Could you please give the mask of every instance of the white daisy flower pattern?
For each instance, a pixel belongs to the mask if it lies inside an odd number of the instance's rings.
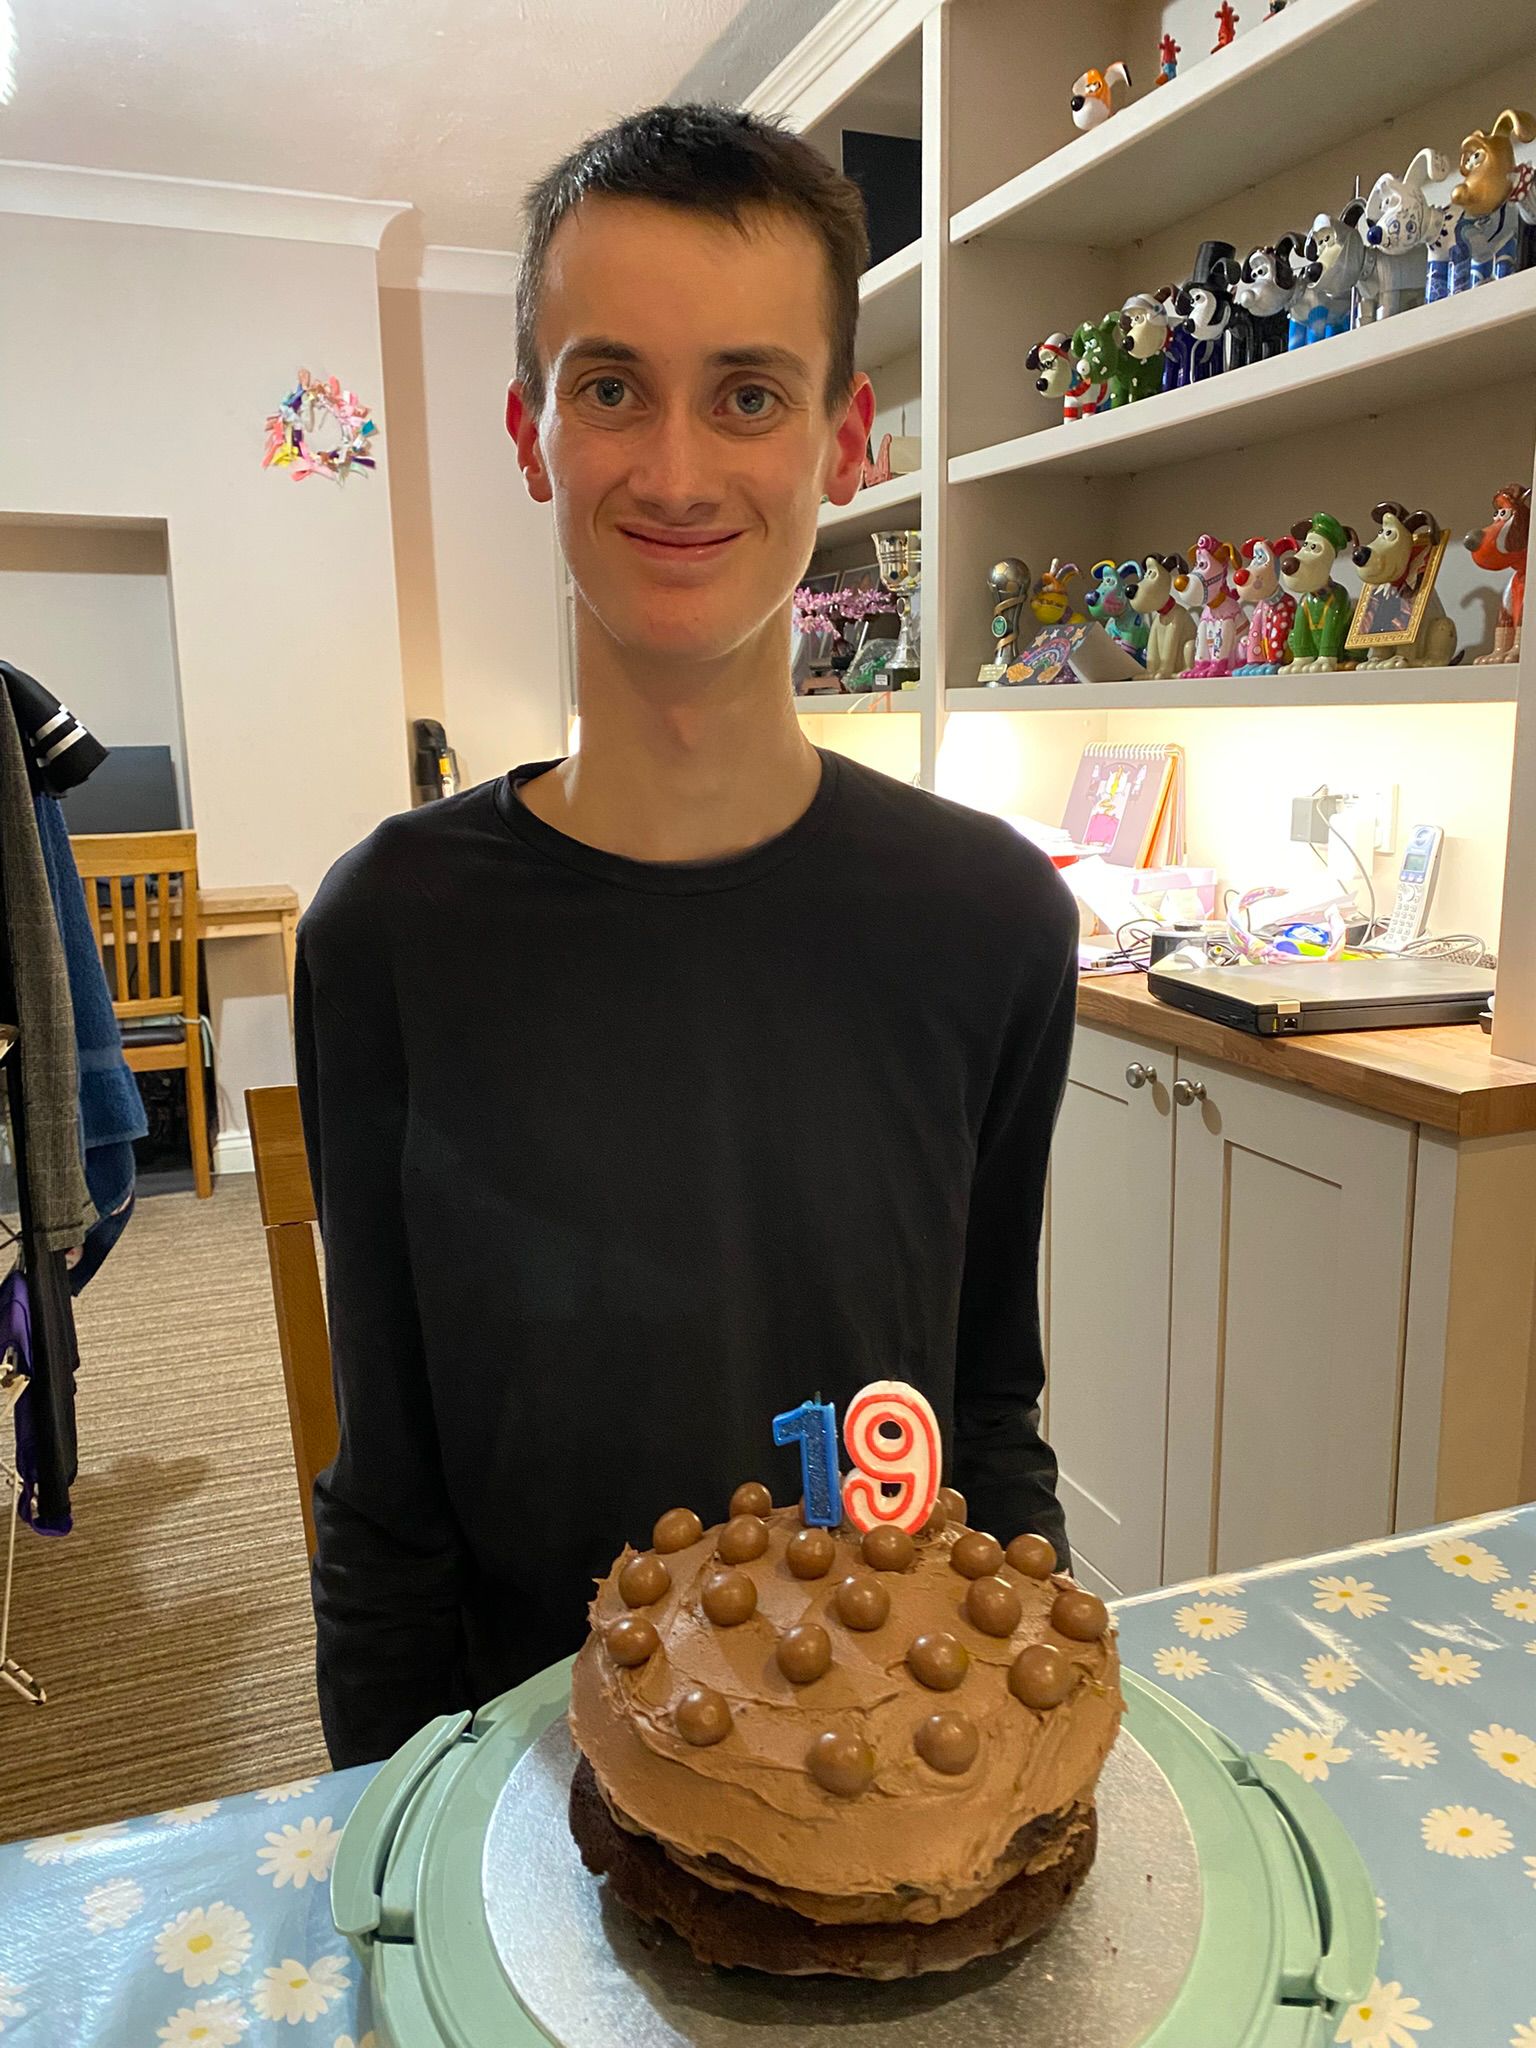
[[[121,1929],[142,1909],[145,1895],[140,1885],[129,1878],[115,1878],[90,1889],[81,1902],[81,1910],[91,1934],[101,1934],[110,1929]]]
[[[251,1945],[251,1924],[244,1913],[218,1900],[208,1906],[184,1910],[162,1928],[154,1943],[156,1962],[169,1974],[179,1974],[190,1989],[215,1984],[220,1974],[237,1974],[247,1962]]]
[[[1331,1737],[1312,1733],[1293,1726],[1277,1733],[1264,1751],[1266,1756],[1289,1767],[1309,1783],[1327,1780],[1331,1766],[1347,1761],[1353,1752],[1333,1743]]]
[[[1536,1856],[1527,1856],[1523,1859],[1527,1875],[1535,1886],[1536,1884]]]
[[[1364,1999],[1346,2009],[1334,2039],[1336,2044],[1349,2044],[1349,2048],[1413,2048],[1413,2034],[1432,2030],[1432,2022],[1420,2012],[1420,2001],[1403,1993],[1401,1984],[1395,1980],[1384,1985],[1375,1979]]]
[[[1509,1830],[1503,1820],[1474,1808],[1457,1804],[1430,1810],[1420,1824],[1425,1847],[1431,1851],[1459,1858],[1489,1859],[1505,1853],[1513,1846]]]
[[[1411,1654],[1408,1661],[1416,1676],[1437,1686],[1470,1684],[1480,1676],[1481,1664],[1478,1660],[1463,1652],[1452,1651],[1443,1647],[1437,1650],[1425,1648]]]
[[[256,1790],[252,1796],[268,1804],[282,1803],[306,1796],[314,1790],[318,1780],[314,1778],[302,1778]]]
[[[1174,1624],[1183,1635],[1202,1640],[1221,1640],[1240,1632],[1247,1622],[1245,1610],[1228,1604],[1205,1601],[1192,1603],[1177,1610],[1173,1616]]]
[[[1427,1735],[1412,1729],[1377,1730],[1371,1738],[1374,1745],[1387,1760],[1409,1768],[1422,1769],[1436,1763],[1439,1757],[1438,1745]]]
[[[266,1846],[259,1852],[258,1865],[261,1873],[279,1889],[290,1884],[299,1891],[312,1880],[323,1883],[327,1878],[341,1839],[328,1816],[319,1820],[307,1817],[298,1825],[285,1824],[280,1833],[270,1832],[265,1837]]]
[[[1315,1591],[1314,1606],[1321,1611],[1329,1613],[1347,1612],[1356,1619],[1368,1619],[1385,1610],[1390,1604],[1390,1596],[1376,1591],[1373,1582],[1359,1580],[1352,1576],[1323,1576],[1312,1579],[1311,1583]]]
[[[1510,1587],[1501,1589],[1491,1595],[1491,1603],[1497,1611],[1509,1618],[1536,1627],[1536,1593],[1520,1588]]]
[[[345,1960],[335,1956],[322,1956],[309,1965],[289,1957],[279,1967],[266,1969],[252,1996],[259,2016],[270,2021],[284,2021],[292,2025],[317,2019],[348,1989]]]
[[[1492,1724],[1487,1728],[1474,1731],[1469,1738],[1472,1747],[1482,1762],[1516,1783],[1536,1788],[1536,1742],[1528,1736],[1498,1724]]]
[[[193,2006],[180,2009],[157,2032],[157,2040],[168,2048],[235,2048],[250,2023],[242,2009],[232,1998],[222,1997],[214,2000],[198,2000]]]
[[[1515,2032],[1511,2037],[1509,2048],[1536,2048],[1536,2015],[1530,2021],[1517,2024]]]
[[[4,2031],[6,2022],[10,2020],[20,2020],[26,2017],[27,2009],[19,1997],[24,1986],[0,1972],[0,2032]]]
[[[359,2041],[354,2042],[350,2035],[338,2036],[332,2048],[378,2048],[375,2033],[370,2029]]]
[[[1335,1654],[1319,1654],[1307,1660],[1303,1666],[1303,1673],[1307,1687],[1334,1695],[1351,1688],[1361,1677],[1360,1669],[1349,1657]]]
[[[1157,1649],[1153,1658],[1154,1667],[1160,1676],[1173,1678],[1180,1681],[1207,1675],[1211,1668],[1208,1660],[1198,1651],[1178,1646]]]
[[[156,1821],[162,1825],[181,1828],[193,1826],[218,1813],[221,1807],[221,1801],[213,1799],[165,1809],[155,1816]]]
[[[76,1861],[88,1849],[103,1841],[119,1836],[126,1831],[126,1823],[121,1821],[67,1832],[26,1843],[23,1855],[35,1865],[45,1866]]]
[[[1470,1540],[1444,1537],[1427,1546],[1426,1555],[1438,1568],[1454,1576],[1469,1578],[1480,1584],[1492,1584],[1509,1577],[1509,1572],[1501,1560],[1481,1545]]]

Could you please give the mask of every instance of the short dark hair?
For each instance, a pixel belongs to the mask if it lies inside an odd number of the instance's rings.
[[[728,221],[746,234],[751,210],[772,210],[804,223],[825,251],[830,362],[823,401],[831,414],[845,402],[854,380],[860,276],[869,261],[867,221],[862,192],[814,147],[779,124],[721,104],[689,103],[652,106],[587,139],[532,187],[525,202],[526,232],[516,286],[516,369],[532,412],[541,413],[546,393],[534,335],[548,249],[558,224],[583,198],[594,195],[643,199]]]

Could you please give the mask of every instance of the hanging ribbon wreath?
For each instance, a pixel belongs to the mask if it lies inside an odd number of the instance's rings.
[[[300,368],[296,386],[268,419],[262,467],[286,468],[295,481],[313,474],[325,474],[341,483],[354,467],[371,470],[378,466],[370,450],[377,428],[368,408],[352,391],[344,389],[334,376],[327,380],[312,378],[308,370]]]

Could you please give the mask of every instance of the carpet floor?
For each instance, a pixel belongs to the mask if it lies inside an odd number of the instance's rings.
[[[19,1531],[10,1654],[46,1686],[48,1705],[34,1709],[0,1686],[0,1840],[53,1832],[246,1790],[327,1769],[313,1687],[313,1632],[305,1551],[266,1257],[253,1176],[224,1178],[209,1202],[179,1193],[142,1202],[119,1245],[75,1306],[82,1358],[78,1398],[80,1476],[73,1494],[75,1531],[60,1541]]]

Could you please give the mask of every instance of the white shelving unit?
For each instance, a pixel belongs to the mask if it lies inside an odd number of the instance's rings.
[[[1198,533],[1275,535],[1320,508],[1363,528],[1379,498],[1429,505],[1454,534],[1439,586],[1470,655],[1488,646],[1496,591],[1456,542],[1489,516],[1493,490],[1536,471],[1536,271],[1198,385],[1068,425],[1035,392],[1022,358],[1033,341],[1187,274],[1200,241],[1219,237],[1245,250],[1294,229],[1428,144],[1453,156],[1461,136],[1508,106],[1536,106],[1536,10],[1477,0],[1299,0],[1276,18],[1249,9],[1231,47],[1208,56],[1211,9],[1190,0],[1087,0],[1020,18],[1016,0],[844,0],[748,100],[833,150],[845,125],[922,137],[922,235],[865,277],[860,359],[887,414],[921,422],[923,468],[821,513],[816,567],[853,566],[878,526],[917,523],[924,533],[923,686],[902,725],[903,771],[972,801],[1057,815],[1084,739],[1174,737],[1189,753],[1194,851],[1221,864],[1224,847],[1200,843],[1199,796],[1247,758],[1260,806],[1267,762],[1299,776],[1340,749],[1404,792],[1405,816],[1441,820],[1482,928],[1499,927],[1498,1051],[1536,1064],[1536,895],[1519,881],[1536,873],[1536,633],[1520,665],[1447,669],[1034,689],[978,689],[975,672],[989,651],[987,569],[1001,555],[1081,563],[1190,547]],[[1185,45],[1179,76],[1079,136],[1066,99],[1079,70],[1123,55],[1143,86],[1165,27]],[[823,744],[863,745],[865,726],[814,727]],[[963,764],[979,761],[993,778],[968,787]],[[1004,756],[1013,779],[1005,795],[992,767]]]

